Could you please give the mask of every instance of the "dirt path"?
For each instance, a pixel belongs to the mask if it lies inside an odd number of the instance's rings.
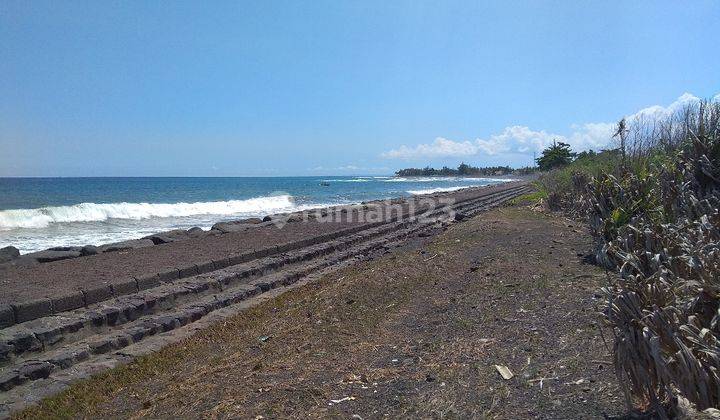
[[[581,227],[569,226],[567,221],[521,208],[503,208],[453,226],[437,237],[418,239],[378,259],[345,269],[261,304],[224,323],[136,362],[80,383],[23,415],[194,417],[320,417],[333,416],[362,418],[397,417],[597,418],[623,412],[622,402],[597,326],[595,290],[605,282],[602,270],[582,263],[582,255],[590,249],[590,240]],[[506,365],[515,376],[504,381],[493,365]]]

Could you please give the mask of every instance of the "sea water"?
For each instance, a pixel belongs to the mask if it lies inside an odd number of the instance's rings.
[[[206,229],[221,221],[342,204],[454,190],[509,181],[501,178],[416,177],[366,176],[341,177],[328,177],[137,178],[0,178],[0,247],[13,245],[25,253],[60,246],[101,244],[137,238],[157,232],[180,228],[200,227]]]

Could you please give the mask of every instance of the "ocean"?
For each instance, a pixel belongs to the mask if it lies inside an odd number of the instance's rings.
[[[180,228],[200,227],[207,230],[216,222],[312,208],[444,191],[451,191],[467,187],[505,182],[510,179],[492,178],[358,176],[347,177],[312,177],[150,178],[0,178],[0,247],[11,245],[26,253],[57,246],[96,245],[137,238],[157,232]]]

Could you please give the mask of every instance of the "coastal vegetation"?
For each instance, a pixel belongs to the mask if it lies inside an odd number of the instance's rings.
[[[615,132],[616,148],[596,153],[585,153],[573,158],[568,147],[563,150],[570,161],[558,164],[539,178],[538,186],[549,207],[586,219],[597,242],[595,257],[597,263],[619,274],[617,281],[611,281],[602,291],[605,301],[603,317],[613,330],[613,351],[616,373],[630,407],[662,418],[677,417],[681,399],[691,402],[698,410],[720,407],[720,236],[720,103],[701,102],[660,119],[620,121]],[[545,158],[558,153],[559,143],[537,160],[539,165],[560,160]]]
[[[534,172],[536,168],[528,167],[514,169],[508,166],[475,167],[464,163],[462,163],[455,169],[445,166],[439,169],[436,169],[428,166],[424,168],[408,168],[399,170],[394,174],[397,176],[499,176],[512,174],[521,175],[526,175]]]

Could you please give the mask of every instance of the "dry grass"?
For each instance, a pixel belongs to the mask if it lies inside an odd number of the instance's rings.
[[[420,417],[505,418],[534,416],[559,417],[585,417],[617,412],[620,397],[609,369],[594,359],[603,357],[604,350],[594,322],[596,318],[592,292],[604,279],[601,271],[581,264],[575,254],[590,247],[589,238],[563,221],[523,209],[502,209],[454,226],[428,243],[415,239],[404,249],[339,272],[279,296],[158,353],[76,385],[18,417],[256,417],[353,417]],[[493,365],[506,364],[516,376],[507,382],[499,376]]]

